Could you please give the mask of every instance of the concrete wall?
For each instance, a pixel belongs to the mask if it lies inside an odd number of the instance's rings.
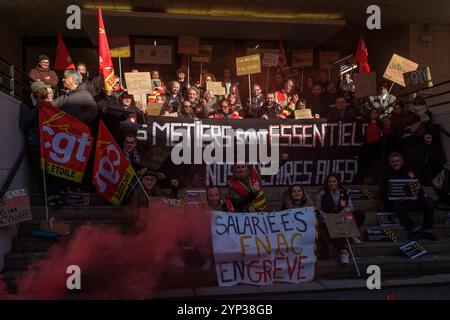
[[[0,167],[0,185],[2,185],[14,164],[24,145],[24,137],[18,125],[19,117],[19,110],[20,102],[17,100],[1,92],[0,93],[0,104],[2,111],[2,115],[0,118],[0,152],[1,156]],[[17,231],[15,224],[11,226],[0,228],[0,272],[4,266],[4,255],[8,253],[11,249],[11,239],[16,235]],[[23,163],[16,175],[11,185],[10,190],[21,188],[27,188],[27,181],[28,173],[26,163]]]

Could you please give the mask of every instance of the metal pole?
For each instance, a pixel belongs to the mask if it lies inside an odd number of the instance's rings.
[[[133,168],[133,172],[135,176],[136,177],[138,182],[144,193],[148,201],[150,201],[150,198],[145,189],[141,181],[140,180],[140,176],[139,178],[134,170]]]
[[[121,57],[117,58],[119,59],[119,74],[120,84],[121,88],[123,86],[122,79],[122,72],[121,61]]]
[[[270,66],[267,66],[267,75],[266,84],[265,91],[267,94],[269,82]]]
[[[304,67],[302,63],[301,65],[301,85],[302,93],[304,96]]]
[[[356,269],[359,277],[361,277],[361,275],[355,258],[350,244],[348,240],[348,238],[346,238],[346,240],[349,250],[351,254],[352,259]]]
[[[188,83],[190,80],[190,56],[188,53],[187,58],[188,61],[187,62],[187,73]]]
[[[42,169],[42,176],[43,180],[44,194],[45,208],[46,218],[47,222],[49,219],[48,206],[47,193],[47,189],[45,175],[45,164],[44,162],[44,167]]]
[[[202,68],[203,63],[201,60],[200,65],[200,78],[199,76],[200,86],[202,83],[202,71],[203,73]]]
[[[251,89],[251,76],[249,73],[248,77],[249,87],[249,97],[250,107],[252,102]]]
[[[393,81],[392,84],[388,92],[389,95],[395,83]]]

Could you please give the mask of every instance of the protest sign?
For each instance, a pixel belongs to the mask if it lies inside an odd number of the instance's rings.
[[[343,214],[323,214],[326,226],[330,235],[330,238],[342,238],[359,237],[360,233],[359,229],[356,224],[356,222],[351,213],[347,213]]]
[[[274,53],[264,53],[262,63],[263,66],[268,67],[275,67],[278,65],[279,55]]]
[[[217,81],[218,82],[211,81],[207,81],[209,82],[206,82],[207,91],[208,91],[214,96],[221,96],[225,95],[225,88],[222,83],[223,82]]]
[[[327,69],[329,70],[334,68],[334,63],[340,58],[340,54],[339,51],[322,51],[320,52],[319,53],[319,64],[321,69]]]
[[[421,187],[420,183],[419,183],[418,179],[390,179],[388,182],[388,200],[415,200],[418,198]]]
[[[419,243],[415,241],[413,241],[400,247],[400,250],[411,259],[414,259],[423,255],[427,253],[428,251]]]
[[[369,73],[357,73],[353,74],[353,83],[355,87],[355,97],[360,98],[372,96],[376,96],[377,95],[376,72],[371,72]]]
[[[316,258],[314,249],[316,240],[315,211],[313,207],[305,207],[270,213],[228,213],[215,211],[212,216],[211,223],[211,229],[218,284],[222,287],[235,285],[241,283],[259,285],[270,285],[276,282],[298,283],[312,281],[314,277],[314,273]]]
[[[354,59],[353,55],[350,55],[336,61],[335,62],[334,64],[337,71],[340,75],[349,72],[354,69],[357,68],[357,65],[353,63],[353,59]]]
[[[366,231],[369,241],[376,241],[380,242],[387,241],[391,241],[395,242],[397,241],[397,237],[396,233],[392,230],[387,228],[368,228]]]
[[[129,41],[129,37],[127,36],[123,36],[125,37],[109,37],[108,42],[109,42],[110,52],[112,58],[127,58],[131,57],[131,53]]]
[[[147,94],[151,94],[153,89],[152,90],[152,85],[150,72],[126,72],[124,74],[128,93],[133,95],[135,101],[145,106],[147,102]]]
[[[3,203],[0,208],[0,228],[3,227],[32,219],[30,204],[27,191],[26,189],[19,189],[6,192],[3,199]]]
[[[399,223],[398,219],[394,213],[388,212],[378,212],[377,214],[377,218],[380,226],[383,227],[397,226],[400,224]]]
[[[198,37],[194,37],[180,36],[178,39],[178,49],[177,53],[179,54],[183,54],[198,55],[200,46],[199,45],[199,39]]]
[[[197,62],[206,63],[210,63],[212,60],[212,54],[213,46],[211,45],[200,45],[199,52],[199,54],[197,55],[192,56],[192,60],[190,61]]]
[[[262,72],[261,71],[261,65],[260,56],[259,54],[255,54],[253,55],[245,56],[236,58],[236,66],[237,76],[248,75],[258,73]]]
[[[429,67],[424,67],[426,68],[422,68],[415,70],[417,71],[408,72],[403,74],[406,86],[408,87],[408,89],[416,90],[428,88],[433,86],[432,78],[431,75]]]
[[[136,44],[134,49],[134,62],[137,64],[172,64],[172,46],[168,45],[150,45]]]
[[[414,71],[418,68],[418,64],[394,53],[387,67],[383,76],[384,78],[394,82],[404,87],[406,86],[403,74],[409,72]]]
[[[146,107],[147,115],[152,116],[159,116],[161,112],[162,106],[163,108],[164,103],[150,103],[149,105],[148,103]]]
[[[313,51],[314,50],[311,49],[307,50],[296,50],[292,52],[292,67],[296,68],[313,66],[314,65],[313,60]]]
[[[311,111],[311,109],[299,109],[294,111],[295,117],[295,119],[309,119],[313,118]]]

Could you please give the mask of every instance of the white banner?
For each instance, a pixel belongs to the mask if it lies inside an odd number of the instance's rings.
[[[315,252],[316,228],[316,219],[313,207],[291,209],[283,211],[270,213],[237,213],[213,212],[211,224],[212,237],[218,283],[222,287],[235,285],[239,283],[259,285],[270,285],[276,282],[298,283],[312,281],[314,277],[316,258]]]

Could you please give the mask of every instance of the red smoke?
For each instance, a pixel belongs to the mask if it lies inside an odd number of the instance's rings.
[[[177,255],[182,257],[184,253],[181,243],[190,238],[190,243],[201,252],[200,257],[207,258],[212,257],[210,234],[210,213],[204,209],[188,207],[183,210],[176,207],[154,204],[147,210],[129,210],[129,215],[132,222],[132,229],[125,232],[117,228],[102,226],[86,225],[77,229],[67,245],[55,245],[48,251],[48,258],[35,262],[23,278],[17,281],[17,294],[9,294],[4,283],[0,282],[0,299],[77,299],[81,298],[108,299],[147,299],[152,297],[158,287],[166,287],[172,284],[195,286],[203,285],[195,281],[206,278],[210,281],[207,285],[214,285],[214,269],[205,274],[201,269],[202,259],[190,262],[190,267],[180,269],[172,266],[167,262],[167,258]],[[81,290],[68,290],[66,286],[67,279],[70,275],[65,273],[68,265],[78,265],[81,270]]]

